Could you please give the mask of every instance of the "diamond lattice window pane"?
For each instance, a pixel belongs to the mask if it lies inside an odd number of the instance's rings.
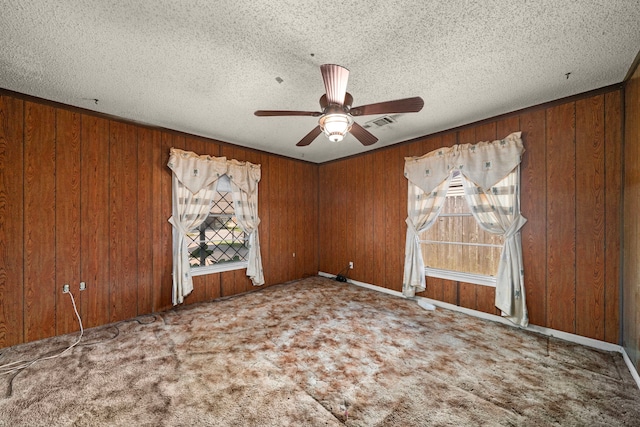
[[[208,266],[228,262],[245,261],[248,253],[247,236],[238,225],[235,218],[232,198],[229,192],[217,193],[208,218],[202,223],[198,229],[188,233],[187,238],[190,256],[190,263],[192,267]]]

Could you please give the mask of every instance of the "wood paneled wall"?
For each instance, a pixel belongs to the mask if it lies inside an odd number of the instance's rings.
[[[624,182],[625,186],[624,195],[624,247],[623,314],[623,345],[638,371],[640,371],[640,249],[639,241],[640,237],[640,66],[637,66],[631,79],[626,82],[625,93],[625,175]]]
[[[171,214],[171,173],[166,165],[171,147],[262,164],[262,178],[259,188],[260,237],[266,284],[271,285],[317,273],[318,209],[318,166],[188,135],[125,123],[83,111],[0,91],[0,348],[78,330],[69,296],[61,293],[62,285],[69,282],[86,328],[171,308],[171,226],[167,221]],[[195,277],[193,293],[185,299],[186,304],[227,296],[255,289],[243,270]],[[87,290],[79,292],[79,281],[87,282]]]
[[[321,272],[337,273],[354,261],[349,278],[401,291],[404,255],[407,182],[403,175],[404,157],[424,154],[439,147],[496,139],[521,129],[526,150],[522,164],[522,214],[529,220],[522,230],[527,300],[531,323],[615,343],[619,342],[622,185],[622,90],[614,89],[534,108],[339,161],[315,165],[188,135],[136,125],[10,93],[0,93],[0,347],[74,331],[78,328],[68,296],[61,293],[63,283],[70,283],[86,327],[90,327],[171,308],[171,227],[167,220],[171,213],[171,174],[166,164],[170,147],[262,164],[260,191],[260,235],[267,286]],[[424,296],[494,314],[494,288],[429,278]],[[186,304],[254,290],[243,270],[196,277]],[[637,106],[637,78],[626,88],[627,112],[627,139],[639,125],[628,117]],[[625,334],[637,355],[638,327],[628,326]],[[638,158],[637,143],[627,145],[625,157]],[[638,301],[631,321],[625,316],[625,324],[638,325]],[[627,170],[627,185],[638,182],[631,169]],[[638,287],[629,288],[627,279],[625,292],[638,295]],[[78,292],[78,282],[87,281],[87,291]],[[624,224],[637,232],[637,222]],[[628,106],[636,90],[635,106]]]
[[[527,304],[531,323],[614,343],[619,343],[620,242],[622,179],[622,95],[621,89],[610,89],[578,98],[525,110],[495,119],[354,157],[320,165],[319,175],[320,223],[320,271],[337,274],[352,260],[355,268],[349,271],[350,278],[401,292],[406,228],[407,182],[403,175],[404,157],[421,155],[444,146],[497,139],[521,130],[526,151],[522,160],[521,195],[521,211],[528,221],[522,230]],[[497,313],[494,304],[494,288],[428,277],[424,296],[489,313]]]

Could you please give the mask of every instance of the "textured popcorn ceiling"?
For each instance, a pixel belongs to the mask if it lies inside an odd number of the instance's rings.
[[[305,160],[321,162],[369,150],[622,81],[640,48],[640,0],[543,0],[439,1],[365,0],[284,1],[206,1],[74,0],[40,1],[0,0],[0,88],[6,89],[93,110],[139,122],[169,128]],[[426,101],[422,112],[400,115],[392,125],[369,130],[381,140],[367,149],[351,136],[340,143],[332,143],[322,135],[306,148],[295,144],[316,125],[316,117],[257,118],[252,113],[257,109],[292,109],[319,111],[318,100],[324,91],[319,65],[332,62],[351,69],[348,91],[354,96],[354,106],[419,95]],[[360,125],[380,116],[368,116],[355,119]]]

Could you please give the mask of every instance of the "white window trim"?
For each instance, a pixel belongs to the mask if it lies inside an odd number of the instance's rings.
[[[226,262],[218,264],[208,266],[200,267],[191,267],[190,272],[192,277],[210,274],[243,269],[246,269],[248,265],[248,261],[238,261],[236,262]]]
[[[474,284],[496,288],[496,277],[492,276],[470,273],[448,270],[426,267],[425,268],[425,276]]]

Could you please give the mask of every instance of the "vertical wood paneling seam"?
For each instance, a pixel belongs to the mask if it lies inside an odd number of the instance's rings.
[[[624,219],[624,198],[625,172],[626,166],[624,160],[625,156],[626,136],[626,87],[627,81],[621,90],[620,88],[620,108],[621,114],[619,126],[620,126],[620,157],[621,191],[620,198],[618,203],[620,220],[618,226],[620,243],[619,270],[618,287],[619,291],[618,300],[618,344],[623,345],[624,336],[623,332],[624,320],[623,304],[624,294],[624,238],[625,240],[624,227],[625,222]]]
[[[135,247],[136,261],[136,295],[135,308],[136,316],[147,313],[141,313],[139,305],[140,303],[140,279],[139,256],[139,243]],[[138,174],[140,159],[139,154],[139,135],[138,128],[134,126],[135,134],[135,149],[136,159],[135,163],[136,167],[135,180],[135,190],[136,200],[138,200],[139,182],[139,172]],[[138,202],[136,204],[135,215],[136,219],[135,224],[135,230],[136,242],[138,242],[139,228],[139,213]]]
[[[618,301],[619,319],[618,324],[619,328],[618,335],[618,342],[622,345],[624,336],[623,331],[624,318],[623,315],[624,282],[624,240],[625,236],[624,229],[625,224],[624,217],[624,199],[625,191],[624,191],[626,171],[625,154],[626,148],[626,106],[626,88],[620,91],[620,109],[621,113],[620,132],[620,141],[621,145],[620,150],[621,172],[621,190],[619,204],[620,223],[618,228],[620,237],[619,275],[619,279],[618,283],[619,289]]]
[[[549,134],[548,130],[549,122],[549,113],[551,109],[545,107],[544,114],[544,143],[545,147],[544,158],[544,170],[545,174],[544,181],[545,207],[545,232],[546,237],[545,242],[545,273],[544,277],[545,285],[545,291],[547,294],[547,305],[544,310],[545,312],[546,326],[550,327],[551,323],[550,322],[551,316],[549,312],[549,302],[551,299],[551,290],[549,286],[549,204]]]
[[[316,185],[316,203],[317,207],[316,209],[318,214],[317,219],[316,225],[317,231],[316,248],[316,252],[315,256],[316,260],[315,267],[316,274],[320,271],[321,251],[322,251],[321,244],[321,227],[320,212],[321,205],[320,188],[321,184],[320,169],[321,165],[315,165],[316,175],[317,180]]]
[[[603,190],[604,194],[603,199],[603,242],[604,246],[603,263],[603,324],[603,341],[606,341],[607,335],[607,283],[608,277],[607,272],[608,232],[607,234],[608,228],[607,226],[609,217],[607,206],[607,194],[608,190],[607,173],[607,133],[608,127],[607,114],[608,106],[606,93],[603,96],[603,124],[602,128],[603,138],[603,152],[604,156],[603,161]]]
[[[107,142],[108,144],[106,152],[107,158],[107,169],[106,174],[108,185],[106,197],[106,208],[108,209],[107,220],[107,227],[106,234],[108,237],[106,240],[108,245],[106,253],[109,255],[105,257],[105,262],[108,263],[108,279],[106,284],[107,288],[107,311],[106,315],[108,320],[107,323],[111,322],[112,317],[111,291],[112,274],[111,265],[111,246],[112,242],[111,235],[111,227],[112,223],[111,216],[111,187],[112,183],[111,170],[111,146],[112,142],[111,133],[111,128],[112,120],[107,120]]]
[[[78,207],[79,211],[78,216],[78,227],[79,251],[78,268],[79,280],[83,282],[82,272],[83,274],[83,258],[82,235],[82,208],[81,204],[82,194],[82,188],[83,184],[82,179],[83,163],[83,145],[82,141],[83,131],[83,123],[82,119],[84,115],[82,114],[78,114],[79,125],[78,132],[78,157],[78,196],[80,203]],[[82,294],[80,291],[77,303],[81,312],[82,302]]]
[[[139,169],[138,137],[139,129],[140,128],[134,127],[135,139],[135,151],[136,155],[135,164],[135,196],[137,202],[135,206],[136,227],[135,240],[136,267],[135,272],[136,279],[135,296],[135,314],[136,316],[140,315],[139,303],[140,297],[140,291],[139,282],[140,278],[139,273],[139,245],[138,224],[138,214],[140,201],[138,197],[139,193],[138,181]]]
[[[545,273],[544,277],[545,285],[545,299],[546,303],[545,310],[545,326],[550,328],[550,314],[549,312],[550,308],[551,292],[549,284],[549,265],[548,261],[549,253],[549,237],[548,230],[549,208],[549,194],[548,163],[547,159],[549,147],[549,137],[548,126],[550,109],[545,107],[544,114],[544,143],[545,147],[544,158],[543,157],[544,162],[545,204]]]
[[[577,297],[578,293],[577,284],[578,277],[577,270],[577,248],[578,238],[577,240],[578,232],[577,228],[578,222],[578,202],[577,198],[578,184],[578,179],[577,175],[578,171],[577,160],[577,127],[576,119],[577,117],[577,101],[571,103],[573,106],[573,160],[574,188],[573,192],[575,200],[573,208],[574,208],[574,235],[573,233],[574,260],[573,271],[574,269],[573,280],[574,280],[573,287],[574,304],[573,309],[574,314],[573,319],[573,329],[572,333],[576,333],[577,329]]]
[[[26,234],[26,222],[25,218],[26,204],[26,187],[25,183],[26,179],[25,175],[26,161],[26,133],[25,129],[26,123],[26,104],[25,100],[21,100],[22,106],[22,153],[23,151],[22,160],[22,212],[23,210],[22,219],[22,231],[23,241],[24,241]],[[26,305],[25,290],[26,252],[27,248],[23,242],[22,248],[22,296],[23,294],[22,303],[22,325],[21,342],[25,342],[26,336]]]
[[[545,326],[550,328],[549,302],[551,299],[551,290],[549,287],[549,207],[549,134],[548,130],[549,122],[549,114],[550,108],[545,108],[544,113],[544,179],[545,209],[544,207],[545,215],[544,222],[546,231],[545,229],[544,249],[545,253],[544,284],[546,300],[546,306],[544,310]]]
[[[625,90],[624,88],[619,91],[620,95],[620,102],[619,106],[620,112],[620,122],[618,123],[620,134],[620,151],[618,160],[620,165],[620,195],[618,203],[618,218],[619,222],[618,226],[619,240],[618,281],[618,333],[618,343],[622,345],[623,335],[623,306],[624,284],[623,280],[624,260],[623,254],[624,242],[624,223],[623,219],[624,207],[624,187],[625,165],[624,159],[625,147],[625,122],[626,118],[625,101]]]
[[[26,123],[26,102],[21,99],[22,107],[22,124],[23,128],[22,137],[22,149],[23,153],[22,160],[22,209],[23,213],[22,224],[22,234],[24,240],[25,238],[26,234],[26,222],[24,213],[26,210],[26,184],[26,178],[24,173],[26,166],[26,133],[25,129]],[[26,338],[26,308],[25,287],[26,257],[26,245],[22,244],[22,292],[23,296],[22,301],[22,333],[21,342],[24,342]]]
[[[151,151],[150,162],[150,187],[151,195],[150,199],[151,211],[149,220],[152,222],[150,238],[151,236],[152,247],[150,260],[151,264],[151,271],[150,308],[152,313],[155,312],[156,300],[156,285],[155,281],[156,273],[156,257],[154,248],[154,237],[156,236],[154,211],[156,207],[156,190],[155,186],[156,164],[155,162],[156,138],[152,136],[151,140],[152,142],[150,147]],[[156,136],[156,132],[154,129],[151,134]],[[161,135],[158,142],[161,143]]]
[[[549,201],[548,186],[548,171],[547,156],[548,146],[547,115],[548,109],[545,109],[543,126],[542,127],[544,134],[542,139],[544,142],[544,154],[543,158],[544,168],[544,192],[545,198],[544,221],[545,226],[544,241],[544,254],[545,258],[544,267],[544,293],[545,295],[544,300],[546,306],[544,312],[544,326],[549,328],[549,313],[548,309],[549,305],[549,285],[548,277],[549,271],[547,259],[548,259],[548,243],[549,237],[546,228],[548,221],[548,205]]]
[[[53,134],[54,145],[53,154],[54,158],[53,159],[54,165],[53,170],[54,174],[53,181],[53,210],[54,214],[52,219],[54,226],[53,246],[54,250],[53,264],[53,271],[57,273],[57,260],[58,256],[57,252],[58,244],[58,234],[57,225],[58,213],[57,204],[58,200],[57,195],[58,157],[57,159],[58,137],[58,108],[53,108],[53,121],[54,125]],[[58,283],[56,282],[57,274],[54,274],[54,297],[53,301],[54,305],[53,315],[54,319],[54,327],[55,335],[59,335],[58,322],[58,311],[60,307],[62,293],[57,291]]]
[[[544,282],[545,304],[544,311],[545,327],[550,327],[550,322],[549,309],[550,305],[549,303],[550,299],[548,257],[549,250],[548,245],[549,238],[548,231],[549,194],[548,185],[548,173],[547,154],[549,146],[548,143],[548,122],[549,108],[544,108],[544,122],[543,120],[544,135],[543,142],[544,140],[545,149],[543,158],[544,162],[544,174],[545,214],[545,255]]]
[[[155,207],[155,200],[156,194],[154,191],[154,170],[156,166],[154,162],[155,159],[154,154],[156,140],[155,136],[157,131],[153,130],[151,133],[151,143],[149,148],[151,151],[149,168],[150,177],[149,181],[151,196],[149,200],[151,208],[150,216],[149,220],[152,222],[150,235],[151,241],[151,248],[155,244],[154,239],[155,234],[154,229],[155,225],[153,222],[154,215],[153,214],[153,210]],[[154,255],[154,250],[152,249],[150,257],[151,269],[150,277],[151,281],[150,288],[150,309],[153,314],[155,310],[156,292],[156,288],[154,280],[156,265],[156,258]],[[161,137],[159,138],[159,143],[161,143]]]
[[[461,305],[460,294],[460,282],[456,280],[455,284],[456,288],[456,305],[459,306]],[[459,132],[453,132],[454,138],[454,145],[458,145],[459,143]]]

